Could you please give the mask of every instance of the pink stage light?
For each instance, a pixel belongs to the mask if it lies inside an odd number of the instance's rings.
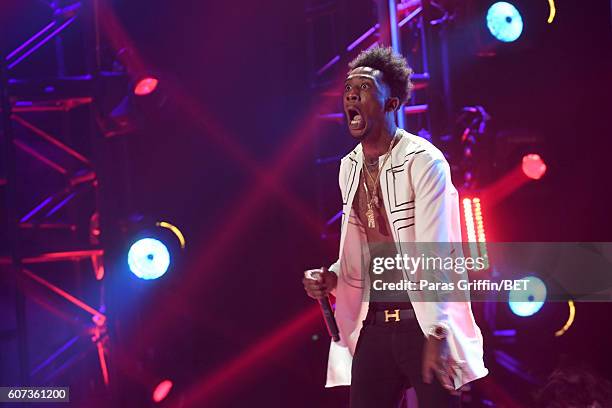
[[[173,382],[170,380],[163,380],[158,384],[154,390],[153,395],[153,401],[156,403],[163,401],[171,390],[173,386]]]
[[[528,154],[523,157],[522,162],[522,169],[525,175],[530,178],[536,180],[540,179],[544,175],[546,171],[547,167],[542,158],[537,154]]]
[[[157,78],[151,77],[144,77],[139,80],[134,87],[134,91],[135,95],[140,96],[145,96],[150,94],[155,91],[159,82]]]
[[[467,234],[468,242],[477,242],[476,235],[476,230],[474,222],[473,212],[472,205],[472,198],[464,198],[463,200],[464,216],[464,220]]]
[[[476,222],[477,239],[479,243],[486,243],[486,239],[482,214],[481,203],[479,198],[473,198],[472,203],[473,201],[474,213],[474,218]]]
[[[485,265],[484,269],[488,269],[488,257],[487,242],[485,234],[484,221],[480,197],[468,198],[467,197],[462,200],[463,206],[463,211],[465,227],[467,235],[468,248],[471,256],[484,258]]]

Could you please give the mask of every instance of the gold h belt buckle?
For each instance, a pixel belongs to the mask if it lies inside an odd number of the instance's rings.
[[[400,309],[396,309],[395,308],[394,313],[389,313],[389,309],[384,311],[385,315],[385,322],[389,322],[389,321],[392,317],[396,323],[397,322],[401,320],[400,317]]]

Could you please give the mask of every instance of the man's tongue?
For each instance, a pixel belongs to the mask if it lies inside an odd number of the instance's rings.
[[[357,115],[351,120],[350,124],[350,127],[353,129],[362,129],[365,125],[365,123],[361,115]]]

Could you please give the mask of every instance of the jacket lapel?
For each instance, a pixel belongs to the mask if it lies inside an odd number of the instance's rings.
[[[345,169],[343,172],[344,187],[342,193],[343,204],[342,209],[342,218],[341,231],[340,248],[342,249],[345,241],[349,219],[352,211],[353,202],[359,183],[363,160],[361,145],[358,145],[347,158],[347,164],[344,165]]]

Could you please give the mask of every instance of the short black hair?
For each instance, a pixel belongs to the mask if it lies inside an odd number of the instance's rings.
[[[595,406],[604,408],[611,407],[610,402],[612,399],[612,388],[610,383],[604,379],[586,369],[577,367],[558,369],[553,372],[549,378],[547,383],[535,396],[535,401],[538,408],[588,407]]]
[[[350,70],[360,67],[368,67],[379,70],[383,73],[383,80],[390,88],[391,96],[399,98],[400,105],[406,102],[409,98],[413,85],[410,80],[413,70],[408,66],[405,58],[399,54],[394,52],[391,47],[385,47],[377,46],[362,52],[349,64]]]

